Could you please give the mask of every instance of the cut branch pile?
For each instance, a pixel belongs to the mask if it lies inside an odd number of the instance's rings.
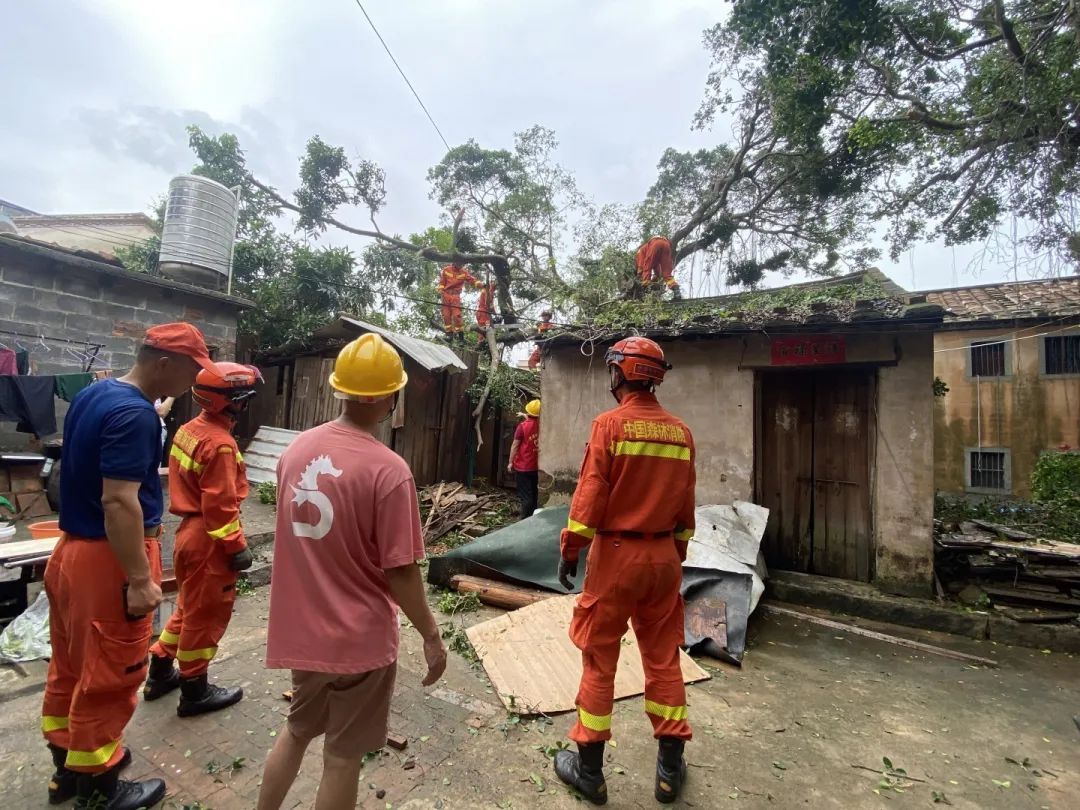
[[[424,517],[423,525],[425,544],[433,553],[440,553],[453,546],[444,539],[454,533],[470,538],[480,537],[510,522],[516,513],[517,503],[511,494],[497,490],[479,491],[467,489],[464,484],[445,482],[424,488],[418,494],[421,512]]]

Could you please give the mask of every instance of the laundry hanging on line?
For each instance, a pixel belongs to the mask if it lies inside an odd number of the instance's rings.
[[[0,421],[13,421],[17,423],[16,430],[25,433],[31,433],[40,438],[57,433],[55,409],[55,378],[50,376],[15,375],[0,376]]]
[[[87,372],[55,375],[55,395],[66,402],[71,402],[75,395],[95,381],[95,375]]]
[[[14,375],[18,373],[18,366],[15,352],[9,348],[0,347],[0,375]]]

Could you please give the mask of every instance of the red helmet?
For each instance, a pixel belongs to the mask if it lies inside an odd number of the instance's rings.
[[[256,393],[255,384],[263,381],[261,374],[256,367],[232,362],[216,362],[213,369],[205,369],[199,372],[192,390],[193,400],[208,413],[237,413],[245,408],[248,402]]]
[[[665,361],[663,350],[657,343],[645,337],[631,337],[619,341],[606,352],[605,359],[608,366],[617,366],[625,380],[658,383],[663,381],[666,371],[673,367]]]

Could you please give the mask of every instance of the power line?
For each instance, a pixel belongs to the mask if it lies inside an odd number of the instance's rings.
[[[410,81],[391,51],[366,10],[360,0],[355,0],[392,62],[407,85],[448,151],[450,151],[451,147]]]

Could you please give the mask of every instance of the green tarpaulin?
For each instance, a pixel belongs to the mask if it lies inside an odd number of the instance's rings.
[[[525,520],[511,524],[430,561],[428,580],[434,586],[449,588],[452,576],[463,574],[494,579],[528,587],[538,587],[562,593],[566,592],[556,579],[560,557],[559,536],[567,522],[569,507],[564,505],[542,510]],[[579,591],[584,575],[584,561],[581,562],[576,583]]]

